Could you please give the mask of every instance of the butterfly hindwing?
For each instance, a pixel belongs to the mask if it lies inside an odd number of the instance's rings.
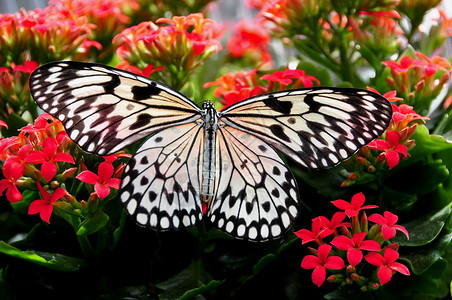
[[[249,240],[262,241],[278,237],[285,233],[295,219],[298,213],[297,191],[296,182],[292,174],[280,157],[271,146],[259,139],[242,131],[228,126],[218,129],[216,157],[215,195],[207,213],[208,218],[220,229],[236,237]]]
[[[70,137],[85,151],[102,155],[112,154],[166,127],[192,122],[200,117],[200,109],[191,101],[181,94],[162,84],[144,77],[128,72],[97,64],[91,64],[67,61],[47,64],[37,69],[30,77],[30,88],[34,99],[42,109],[62,121]]]
[[[312,169],[331,167],[350,157],[361,147],[382,134],[387,127],[392,116],[392,109],[390,103],[383,97],[370,91],[355,89],[331,88],[312,88],[280,92],[254,97],[240,102],[227,108],[220,112],[220,120],[230,126],[238,128],[264,140],[304,167]]]
[[[162,130],[151,137],[140,147],[129,161],[122,178],[119,197],[125,206],[129,214],[142,226],[160,230],[177,229],[192,226],[203,218],[200,196],[201,172],[201,158],[200,154],[203,150],[203,129],[196,123],[189,123]]]

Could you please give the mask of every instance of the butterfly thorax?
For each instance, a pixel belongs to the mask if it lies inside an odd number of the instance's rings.
[[[214,107],[212,102],[207,101],[203,103],[203,109],[202,113],[204,121],[203,125],[204,127],[204,152],[202,166],[202,184],[201,197],[204,202],[210,203],[214,195],[215,165],[215,145],[216,135],[218,127],[218,114]]]

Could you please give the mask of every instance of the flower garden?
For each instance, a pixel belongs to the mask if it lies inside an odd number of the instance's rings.
[[[0,15],[0,163],[2,168],[0,186],[0,292],[4,299],[21,299],[36,295],[53,298],[106,299],[300,299],[352,299],[364,297],[375,299],[437,299],[450,297],[452,285],[451,216],[452,184],[452,122],[451,55],[452,18],[439,5],[440,1],[409,0],[339,1],[317,0],[245,0],[254,15],[253,19],[222,23],[214,21],[210,16],[218,4],[214,1],[82,0],[50,0],[48,7]],[[330,86],[362,88],[380,94],[391,102],[393,113],[391,121],[384,134],[358,150],[351,158],[330,169],[306,170],[285,158],[297,181],[301,212],[291,229],[280,239],[257,243],[236,239],[218,230],[207,220],[187,229],[161,232],[140,228],[129,217],[117,197],[122,175],[128,160],[140,144],[135,144],[113,155],[101,156],[84,152],[69,137],[60,121],[41,111],[31,96],[28,81],[30,75],[39,65],[60,60],[95,62],[132,72],[164,83],[198,103],[209,98],[218,110],[253,96],[291,89]],[[429,28],[423,23],[431,15],[427,12],[436,12]]]

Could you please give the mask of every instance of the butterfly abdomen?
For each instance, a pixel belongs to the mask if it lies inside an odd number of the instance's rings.
[[[204,150],[202,170],[202,179],[201,196],[202,200],[208,203],[211,201],[214,195],[215,165],[215,150],[216,136],[218,125],[218,119],[217,112],[213,106],[212,102],[205,102],[203,106],[204,112]]]

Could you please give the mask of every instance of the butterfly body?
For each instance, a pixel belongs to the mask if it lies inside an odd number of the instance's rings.
[[[249,98],[217,112],[210,101],[204,102],[202,109],[180,93],[163,84],[141,76],[102,65],[67,61],[47,64],[37,69],[30,77],[30,89],[35,100],[42,109],[62,121],[70,137],[84,150],[101,155],[112,154],[146,137],[150,136],[137,150],[127,164],[121,182],[119,197],[128,212],[138,224],[158,230],[178,229],[193,226],[205,217],[215,226],[229,234],[242,239],[262,241],[279,237],[291,227],[299,212],[297,183],[289,168],[275,149],[307,169],[329,168],[348,158],[360,148],[384,132],[392,116],[391,104],[381,96],[366,90],[320,87],[279,92]],[[207,202],[207,211],[203,214],[202,201]]]

